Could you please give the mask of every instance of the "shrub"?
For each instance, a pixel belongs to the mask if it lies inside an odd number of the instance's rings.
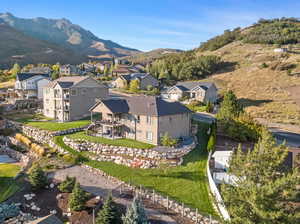
[[[47,183],[47,178],[44,172],[41,167],[37,164],[33,164],[33,165],[30,169],[28,174],[29,178],[29,181],[34,190],[40,189],[40,188],[44,187]]]
[[[162,138],[161,137],[161,142],[163,146],[173,147],[174,146],[178,143],[178,139],[174,139],[170,137],[168,133],[166,132]]]
[[[216,133],[216,129],[214,125],[212,125],[211,130],[211,132],[208,143],[207,144],[207,150],[210,151],[214,151],[216,143],[216,138],[217,140]]]
[[[11,204],[3,203],[1,204],[0,205],[0,223],[3,223],[6,219],[18,216],[20,212],[20,211],[19,207],[14,204]]]
[[[6,128],[2,130],[0,130],[0,135],[9,136],[13,134],[14,132],[14,130],[10,128]]]
[[[69,193],[72,192],[73,189],[76,182],[76,178],[75,177],[71,177],[67,176],[65,180],[61,183],[60,184],[58,187],[61,192]]]
[[[65,162],[69,164],[76,165],[74,164],[79,164],[85,160],[85,158],[84,157],[80,155],[64,154],[62,157]]]
[[[69,200],[69,206],[72,211],[80,211],[84,209],[85,207],[85,202],[86,202],[88,198],[88,194],[80,187],[79,183],[75,183],[75,184],[70,197]]]
[[[150,223],[148,222],[144,207],[141,200],[139,198],[135,197],[133,200],[132,205],[128,208],[126,213],[125,216],[122,217],[123,223],[124,224],[146,224]]]
[[[111,195],[109,195],[109,196],[104,203],[103,207],[99,212],[96,219],[96,224],[113,224],[120,223],[120,221],[118,217],[118,214],[115,203],[114,202]]]

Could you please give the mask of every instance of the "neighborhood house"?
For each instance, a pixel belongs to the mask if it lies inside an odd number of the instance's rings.
[[[185,97],[202,102],[212,102],[212,103],[216,102],[218,96],[217,91],[217,89],[214,83],[208,82],[180,82],[175,85],[169,88],[162,92],[162,97],[169,100],[173,101],[177,101]]]
[[[47,85],[51,82],[49,74],[44,74],[36,73],[38,74],[32,73],[18,73],[16,77],[15,88],[16,94],[22,98],[28,98],[37,97],[38,99],[42,99],[43,97],[43,87]]]
[[[102,100],[96,103],[90,110],[92,114],[93,129],[96,135],[111,138],[128,138],[157,145],[160,144],[160,138],[168,133],[171,138],[189,137],[191,134],[191,111],[179,102],[167,102],[159,97],[151,96],[134,96],[122,99],[114,99]],[[100,119],[93,119],[95,113],[100,114]]]
[[[89,115],[89,108],[95,104],[97,98],[104,99],[108,98],[108,88],[102,84],[91,78],[87,76],[71,76],[67,77],[62,77],[48,84],[44,89],[44,96],[43,103],[44,107],[43,111],[45,116],[64,122],[65,121],[77,120]]]
[[[120,75],[114,82],[114,86],[117,88],[125,88],[130,85],[130,82],[134,80],[138,80],[139,82],[139,88],[143,90],[145,90],[149,87],[147,86],[158,87],[159,85],[159,83],[157,79],[152,76],[148,73],[131,73],[133,74],[124,75]]]
[[[70,76],[71,75],[81,75],[82,72],[77,66],[68,64],[66,65],[64,65],[60,66],[60,75]]]

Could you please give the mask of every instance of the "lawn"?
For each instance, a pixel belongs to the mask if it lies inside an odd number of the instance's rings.
[[[20,168],[18,165],[12,164],[0,164],[0,203],[4,201],[15,193],[21,188],[13,178],[17,175],[20,170]]]
[[[133,148],[145,149],[149,149],[154,147],[154,145],[149,144],[141,142],[131,139],[124,139],[126,138],[118,139],[114,139],[114,140],[101,137],[90,136],[88,135],[84,132],[79,132],[72,134],[71,134],[67,136],[73,139],[83,139],[92,142],[111,145],[117,146],[121,146]]]
[[[204,124],[199,127],[199,141],[200,143],[197,148],[190,153],[184,158],[184,162],[182,166],[170,168],[152,169],[139,169],[127,167],[110,162],[103,162],[88,160],[85,163],[95,168],[98,168],[115,177],[126,182],[129,182],[137,186],[142,185],[147,188],[154,189],[164,195],[166,195],[178,201],[183,202],[191,207],[196,208],[203,214],[210,214],[216,217],[216,213],[212,205],[209,194],[206,173],[207,152],[206,149],[208,137],[206,133],[209,126]],[[56,143],[70,152],[74,154],[80,154],[64,144],[62,140],[63,136],[58,136],[54,138]]]

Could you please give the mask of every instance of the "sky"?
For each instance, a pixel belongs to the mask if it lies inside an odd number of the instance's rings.
[[[187,50],[197,47],[203,42],[217,35],[222,34],[224,30],[239,27],[245,27],[254,23],[261,18],[296,17],[300,17],[300,0],[184,0],[104,0],[1,0],[0,7],[0,13],[9,12],[18,17],[27,18],[41,17],[52,18],[64,18],[89,30],[101,39],[111,40],[125,46],[138,49],[143,51],[147,51],[158,48],[173,48]]]

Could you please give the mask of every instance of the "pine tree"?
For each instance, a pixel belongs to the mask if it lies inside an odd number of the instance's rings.
[[[140,83],[139,80],[135,79],[137,80],[132,80],[129,85],[129,88],[130,92],[137,93],[139,90]]]
[[[117,216],[117,211],[116,206],[112,198],[112,197],[111,193],[106,200],[103,206],[103,207],[98,213],[96,220],[96,224],[114,224],[119,223],[119,220]]]
[[[217,117],[219,120],[223,120],[223,119],[227,120],[232,118],[238,116],[243,110],[241,106],[238,101],[236,96],[232,90],[231,90],[226,93],[225,93],[223,101],[221,104],[220,109],[217,115]]]
[[[277,224],[284,223],[286,224],[299,223],[300,219],[300,214],[296,207],[291,204],[299,199],[299,190],[296,189],[300,182],[299,170],[295,169],[289,170],[283,165],[287,154],[287,148],[283,145],[277,145],[272,135],[265,129],[262,130],[261,138],[252,150],[247,153],[243,152],[240,147],[232,158],[230,162],[229,174],[235,176],[236,185],[229,185],[223,184],[221,187],[225,204],[231,216],[231,223],[236,224],[244,223],[251,224],[261,223],[268,224]]]
[[[39,189],[43,187],[47,184],[47,178],[44,172],[40,166],[37,164],[35,164],[30,168],[28,176],[29,177],[29,181],[33,189],[35,190]]]
[[[21,70],[21,68],[18,63],[15,63],[12,69],[11,70],[12,77],[13,75],[15,77]]]
[[[146,224],[150,223],[148,222],[144,207],[141,200],[137,197],[136,196],[133,200],[132,205],[128,208],[126,213],[125,216],[122,217],[123,223],[124,224]]]
[[[87,193],[80,187],[79,183],[77,183],[75,184],[69,199],[69,206],[72,211],[79,211],[84,209],[85,207],[85,203],[87,199]]]
[[[76,182],[76,178],[75,177],[71,177],[67,176],[65,180],[61,183],[60,184],[58,187],[61,192],[65,192],[68,193],[72,192],[73,189]]]

